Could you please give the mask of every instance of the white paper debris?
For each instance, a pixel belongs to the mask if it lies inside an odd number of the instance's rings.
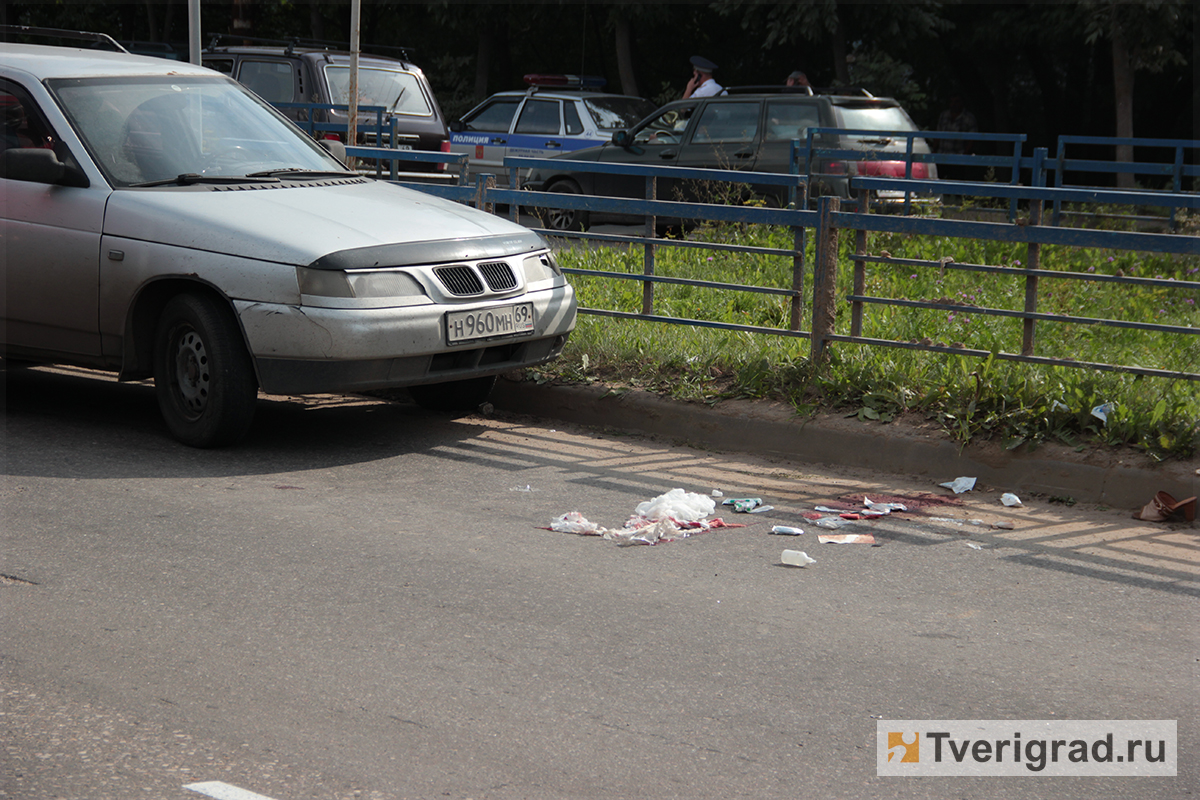
[[[1003,505],[1007,507],[1022,506],[1022,502],[1018,496],[1012,493],[1003,493],[1000,499]]]
[[[957,494],[969,491],[974,488],[977,479],[973,477],[958,477],[954,481],[938,484],[941,486],[952,490]]]
[[[802,567],[815,562],[816,560],[810,557],[804,551],[784,550],[781,556],[781,562],[786,565]]]

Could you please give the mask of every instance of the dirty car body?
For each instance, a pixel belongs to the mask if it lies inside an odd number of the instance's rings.
[[[0,171],[4,202],[0,216],[0,345],[5,359],[72,364],[116,371],[123,381],[154,377],[162,415],[173,435],[190,446],[231,444],[248,432],[257,395],[360,391],[407,386],[426,407],[460,411],[482,403],[498,373],[556,358],[575,323],[576,299],[544,241],[520,226],[458,204],[359,176],[241,85],[208,69],[151,58],[71,48],[8,44],[0,56],[0,101],[20,108],[24,134],[5,136]]]

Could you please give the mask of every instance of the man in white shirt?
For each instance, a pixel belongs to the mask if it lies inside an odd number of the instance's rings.
[[[712,74],[717,67],[712,61],[700,56],[695,56],[690,59],[693,68],[693,72],[683,95],[683,99],[708,97],[723,94],[725,89],[713,79]]]

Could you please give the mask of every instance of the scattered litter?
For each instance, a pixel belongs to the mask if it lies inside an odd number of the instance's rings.
[[[819,518],[815,521],[817,526],[829,529],[837,529],[852,524],[853,521],[837,516],[828,516]]]
[[[940,486],[951,489],[956,494],[964,493],[973,489],[977,479],[973,477],[958,477],[953,481],[939,484]]]
[[[836,508],[825,506],[815,506],[814,509],[819,512],[830,514],[835,514],[850,513],[852,509],[840,508]]]
[[[818,539],[819,543],[853,544],[857,543],[874,545],[876,541],[873,535],[869,533],[861,534],[818,534]]]
[[[869,498],[864,497],[863,502],[864,506],[872,512],[882,515],[890,513],[893,511],[908,511],[906,504],[894,502],[889,503],[877,502],[872,502]]]
[[[980,550],[985,549],[980,545],[973,542],[966,542],[967,546],[975,550]]]
[[[715,503],[711,498],[678,488],[638,505],[635,510],[636,515],[651,520],[658,520],[668,518],[681,521],[694,521],[706,517],[715,510]]]
[[[776,525],[771,528],[770,533],[780,535],[785,535],[794,536],[803,535],[804,532],[801,528],[780,525]]]
[[[746,525],[727,523],[721,518],[705,519],[715,508],[715,504],[709,497],[674,489],[665,494],[638,505],[634,513],[620,529],[610,529],[590,521],[578,511],[567,512],[554,519],[546,530],[601,537],[622,546],[645,544],[650,545],[680,539],[715,528],[742,528]]]
[[[1107,424],[1109,414],[1113,413],[1116,407],[1114,403],[1110,401],[1092,408],[1090,414],[1094,417],[1100,420],[1105,424]]]
[[[928,519],[930,522],[949,523],[961,526],[966,524],[978,526],[982,526],[984,524],[983,520],[975,519],[966,520],[951,518],[936,517]]]
[[[749,509],[748,513],[761,513],[774,510],[774,507],[769,505],[762,505],[757,507]]]
[[[529,493],[533,491],[530,484],[523,487],[518,486],[516,487],[511,487],[509,491]]]
[[[804,551],[784,550],[781,557],[781,562],[786,565],[802,567],[815,562],[816,560],[810,557]]]
[[[1022,502],[1018,496],[1012,493],[1003,493],[1000,499],[1003,505],[1007,507],[1022,506]]]
[[[578,511],[570,511],[556,518],[551,523],[550,530],[573,533],[584,535],[603,535],[606,529],[588,520]]]
[[[740,513],[747,513],[763,504],[761,498],[730,498],[723,501],[722,505],[732,506],[734,511]]]
[[[724,495],[722,491],[718,489],[713,489],[711,492],[711,496],[715,498],[723,497]]]
[[[1015,526],[1013,522],[1009,521],[1001,521],[992,523],[991,527],[996,529],[1009,530],[1014,530]]]
[[[1056,411],[1060,410],[1070,412],[1070,408],[1059,400],[1055,400],[1052,404],[1051,409],[1052,411]]]

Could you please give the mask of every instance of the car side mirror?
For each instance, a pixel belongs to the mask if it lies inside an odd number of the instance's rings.
[[[15,180],[47,184],[73,186],[83,188],[90,185],[86,175],[76,167],[69,166],[60,161],[53,150],[42,148],[14,148],[4,151],[0,159],[0,177]]]
[[[448,125],[449,129],[453,132],[461,132],[467,129],[466,123],[461,120],[451,120]]]
[[[344,143],[339,140],[321,139],[318,143],[324,149],[332,155],[336,159],[344,165],[347,163],[346,147]]]
[[[612,136],[612,144],[625,148],[629,147],[632,142],[632,137],[629,131],[624,129],[621,129],[614,132]]]

